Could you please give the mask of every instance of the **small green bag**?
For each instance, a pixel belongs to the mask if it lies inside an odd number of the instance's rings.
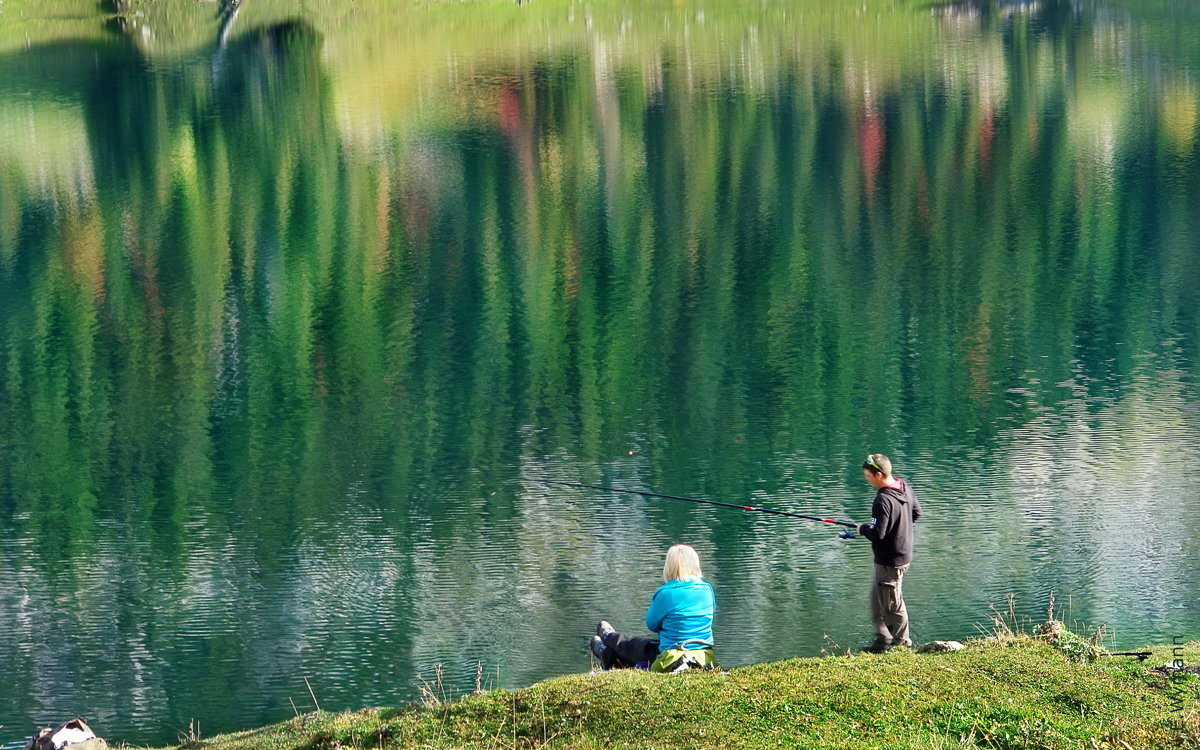
[[[662,673],[676,673],[690,669],[700,669],[711,670],[720,669],[715,660],[715,650],[711,647],[699,649],[672,648],[662,651],[651,665],[650,671]]]

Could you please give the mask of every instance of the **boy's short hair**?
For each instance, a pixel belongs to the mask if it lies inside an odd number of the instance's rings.
[[[861,467],[876,474],[882,474],[886,476],[891,476],[892,472],[892,466],[890,460],[886,455],[880,453],[869,454]]]

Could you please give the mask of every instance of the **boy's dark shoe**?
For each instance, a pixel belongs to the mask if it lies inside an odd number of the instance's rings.
[[[892,644],[890,641],[879,636],[873,642],[862,649],[863,652],[872,653],[883,653],[891,648]]]

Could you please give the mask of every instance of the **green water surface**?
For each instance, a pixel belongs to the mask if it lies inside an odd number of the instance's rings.
[[[929,3],[742,0],[464,2],[6,0],[0,6],[0,624],[0,742],[19,743],[39,727],[82,714],[111,742],[166,743],[195,718],[203,735],[280,720],[300,711],[398,704],[431,684],[450,694],[588,670],[587,639],[600,617],[637,633],[670,543],[693,543],[717,592],[717,653],[727,667],[865,644],[870,549],[818,524],[706,506],[538,484],[546,477],[866,520],[872,495],[857,469],[867,452],[886,452],[916,488],[926,512],[905,590],[917,640],[976,636],[991,607],[1038,619],[1053,598],[1060,618],[1109,629],[1113,647],[1200,637],[1200,128],[1200,6],[1176,2]]]

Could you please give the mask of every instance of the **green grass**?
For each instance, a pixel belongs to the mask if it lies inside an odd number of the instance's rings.
[[[724,673],[654,674],[632,671],[574,675],[551,679],[520,690],[486,692],[443,703],[300,717],[271,727],[187,743],[184,747],[218,750],[393,748],[816,748],[1200,748],[1200,677],[1189,675],[1164,676],[1149,670],[1175,658],[1170,647],[1154,647],[1154,656],[1142,664],[1127,657],[1103,657],[1091,662],[1077,660],[1035,636],[1006,634],[997,639],[975,641],[960,652],[926,655],[900,650],[878,656],[862,654],[789,660],[734,669]],[[1200,664],[1200,641],[1183,647],[1183,660],[1190,665]]]

